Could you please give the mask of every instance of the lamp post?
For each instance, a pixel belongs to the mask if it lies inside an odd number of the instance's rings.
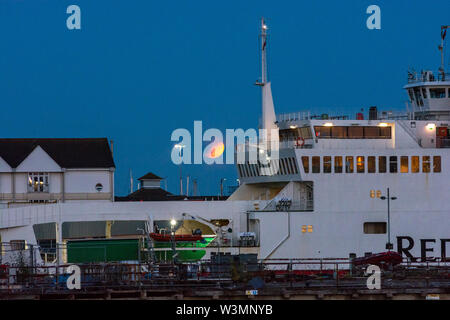
[[[174,219],[171,219],[170,223],[171,229],[171,233],[172,251],[172,257],[173,263],[176,263],[176,250],[175,235],[174,228],[177,223],[178,222]]]
[[[180,162],[180,195],[183,195],[183,190],[182,173],[182,162]],[[182,151],[185,146],[181,144],[175,144],[177,145],[173,146],[179,150],[179,155],[181,159],[182,156]]]
[[[387,220],[388,218],[387,225],[388,241],[386,245],[386,249],[389,251],[393,249],[393,245],[390,240],[390,200],[395,200],[398,198],[396,197],[391,197],[389,188],[387,188],[387,196],[381,196],[380,199],[383,200],[387,200],[387,214],[388,212]]]

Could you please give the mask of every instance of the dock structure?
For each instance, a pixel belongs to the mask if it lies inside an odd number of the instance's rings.
[[[278,269],[269,263],[245,264],[220,264],[208,262],[201,264],[131,264],[117,263],[80,265],[80,289],[67,289],[71,274],[67,271],[68,265],[45,267],[4,267],[0,273],[0,299],[6,300],[25,299],[40,300],[129,299],[152,300],[239,300],[245,299],[254,300],[367,300],[381,300],[385,299],[400,300],[420,300],[431,299],[450,300],[450,267],[436,261],[418,265],[400,265],[390,271],[386,270],[381,271],[380,289],[369,289],[367,284],[368,276],[364,272],[364,268],[343,269],[341,265],[349,261],[334,261],[331,268],[304,270],[295,270],[287,263],[283,264],[277,263]]]

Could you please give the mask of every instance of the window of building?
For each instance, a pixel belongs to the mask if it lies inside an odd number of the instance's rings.
[[[302,156],[302,160],[304,171],[305,173],[309,173],[309,157],[305,156]]]
[[[29,173],[28,176],[28,192],[49,192],[49,174],[47,173],[37,172],[39,173]]]
[[[390,156],[390,173],[397,173],[398,167],[397,160],[397,156]]]
[[[427,173],[431,172],[430,171],[430,156],[423,156],[422,159],[422,172]]]
[[[367,234],[385,234],[386,232],[386,222],[365,222],[363,228],[364,233]]]
[[[369,156],[368,159],[368,173],[374,173],[376,172],[376,168],[375,157],[373,156]]]
[[[439,156],[434,156],[433,159],[433,172],[441,172],[441,157]]]
[[[312,173],[320,173],[320,157],[316,156],[313,156],[312,159]]]
[[[12,251],[17,250],[25,250],[26,248],[26,241],[24,240],[10,240],[10,248]]]
[[[411,159],[411,172],[414,173],[418,173],[420,171],[419,162],[419,157],[417,156],[412,156]]]
[[[378,167],[379,171],[377,172],[382,173],[386,173],[387,166],[386,161],[386,156],[379,156],[378,159]]]
[[[364,138],[364,131],[363,127],[357,126],[351,126],[349,127],[348,128],[348,136],[349,138],[360,139]]]
[[[364,156],[357,156],[356,161],[357,159],[357,173],[364,173],[365,171],[365,161]]]
[[[446,93],[445,92],[445,88],[431,88],[429,89],[430,93],[430,98],[445,98]]]
[[[326,173],[331,173],[331,156],[324,156],[323,159],[323,172]]]
[[[334,167],[334,172],[337,173],[342,173],[343,164],[342,160],[342,156],[336,156],[335,158],[334,165],[335,169]]]
[[[408,164],[408,156],[401,156],[400,159],[401,170],[399,171],[402,173],[408,173],[409,169]]]
[[[354,171],[354,163],[353,156],[346,156],[345,160],[346,162],[346,173],[353,173]]]

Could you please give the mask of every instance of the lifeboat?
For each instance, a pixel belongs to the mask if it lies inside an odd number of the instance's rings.
[[[174,241],[179,242],[193,242],[201,240],[204,238],[200,235],[181,234],[177,234],[173,236]],[[172,241],[172,235],[168,234],[150,233],[150,237],[155,241],[162,242],[168,242]]]
[[[384,266],[390,265],[394,266],[400,264],[402,261],[402,256],[398,253],[393,251],[389,251],[387,252],[379,253],[370,255],[366,257],[362,257],[356,258],[353,260],[353,264],[356,266],[366,265],[371,264],[376,265],[381,267]]]

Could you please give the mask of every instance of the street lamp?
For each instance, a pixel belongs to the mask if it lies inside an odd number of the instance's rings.
[[[172,259],[173,263],[176,263],[176,250],[175,235],[174,228],[177,223],[178,222],[174,219],[171,219],[170,222],[171,229],[171,233],[172,251]]]
[[[393,245],[390,240],[390,200],[395,200],[398,198],[396,197],[390,197],[390,191],[388,187],[387,190],[387,196],[381,196],[380,199],[382,200],[386,200],[387,198],[387,206],[388,218],[387,226],[388,236],[388,243],[386,244],[386,248],[389,251],[393,249]]]
[[[182,160],[180,163],[180,195],[183,195],[183,191],[182,174]],[[181,159],[182,156],[182,151],[185,146],[181,144],[175,144],[174,148],[175,148],[179,150],[179,155]]]

